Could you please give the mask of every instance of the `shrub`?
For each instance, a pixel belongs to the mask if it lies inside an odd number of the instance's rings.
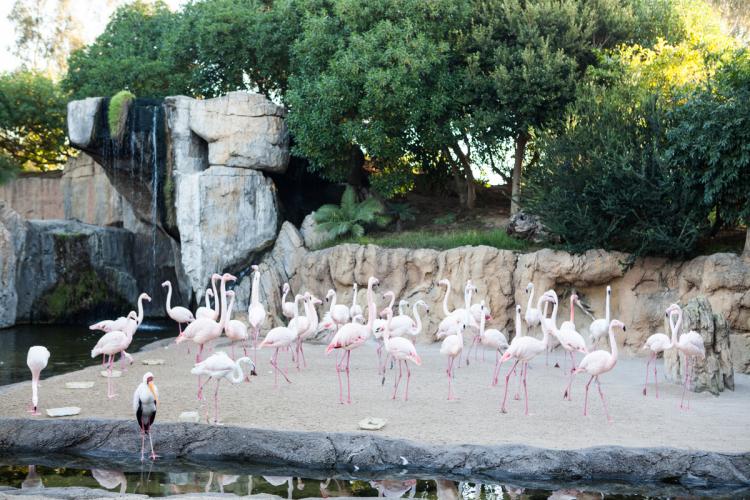
[[[324,205],[315,212],[315,220],[320,226],[321,230],[328,232],[334,238],[351,234],[355,237],[364,236],[366,225],[386,226],[390,218],[384,214],[385,209],[378,199],[370,197],[361,202],[357,202],[354,190],[351,186],[347,186],[342,196],[340,206],[331,204]]]
[[[108,108],[108,123],[111,137],[120,136],[126,120],[128,105],[136,96],[127,90],[122,90],[113,96],[110,100]]]

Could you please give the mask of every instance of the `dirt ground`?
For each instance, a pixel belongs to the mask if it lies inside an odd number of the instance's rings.
[[[578,375],[574,382],[571,402],[562,400],[566,379],[562,369],[546,365],[543,357],[533,361],[528,374],[530,416],[524,416],[523,401],[512,400],[516,384],[511,383],[508,414],[498,412],[503,393],[503,379],[496,388],[489,385],[495,354],[487,353],[487,362],[477,361],[456,370],[455,387],[459,401],[447,401],[446,359],[439,354],[439,345],[417,346],[424,363],[413,368],[408,402],[402,400],[403,383],[396,401],[391,400],[394,370],[389,372],[384,387],[378,374],[374,340],[351,353],[352,405],[339,405],[334,355],[326,356],[322,345],[305,345],[308,368],[299,371],[289,368],[290,385],[280,378],[277,390],[269,362],[272,351],[265,349],[258,352],[258,376],[237,385],[223,381],[219,392],[223,424],[261,428],[335,432],[359,432],[357,422],[367,417],[387,418],[387,425],[377,433],[429,443],[505,444],[514,443],[557,449],[573,449],[604,445],[636,447],[668,446],[677,448],[730,452],[750,452],[750,435],[747,425],[750,408],[750,375],[735,374],[736,389],[715,397],[707,393],[693,394],[690,411],[679,410],[682,387],[663,381],[660,363],[659,400],[654,397],[651,383],[648,398],[641,395],[646,360],[640,358],[620,359],[614,371],[602,376],[602,386],[615,422],[607,424],[599,397],[592,383],[589,399],[590,416],[583,417],[585,375]],[[195,352],[186,354],[186,345],[170,345],[135,354],[136,363],[113,382],[118,396],[111,400],[106,397],[107,381],[99,375],[100,366],[41,380],[40,408],[80,406],[82,418],[99,417],[133,419],[132,393],[146,371],[153,371],[160,394],[157,422],[176,421],[181,412],[198,410],[205,419],[206,404],[196,400],[197,377],[190,374]],[[28,417],[26,409],[31,397],[30,383],[21,383],[0,393],[1,417]],[[87,390],[65,389],[65,381],[95,381],[94,388]],[[141,359],[164,359],[164,365],[142,366]],[[213,400],[214,382],[205,390],[207,403]],[[289,354],[283,353],[283,365],[289,366]],[[553,353],[550,365],[563,356]],[[503,366],[503,376],[510,365]]]

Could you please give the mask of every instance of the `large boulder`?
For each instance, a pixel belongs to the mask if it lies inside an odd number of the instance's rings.
[[[517,238],[534,242],[539,243],[548,239],[549,235],[541,220],[537,216],[520,211],[510,217],[508,224],[506,229],[507,233]]]
[[[64,173],[61,180],[64,211],[64,218],[70,220],[78,220],[85,223],[104,226],[117,225],[123,225],[123,210],[131,210],[129,205],[112,185],[103,168],[90,156],[81,152],[77,157],[70,158],[66,163]]]
[[[72,101],[67,104],[67,117],[68,135],[71,145],[82,147],[87,147],[95,140],[97,129],[99,126],[98,115],[101,111],[101,104],[105,99],[101,97],[92,97],[84,99]]]
[[[312,250],[316,249],[325,243],[331,240],[332,238],[328,232],[322,230],[315,220],[315,212],[312,212],[305,217],[300,227],[300,231],[303,238],[305,247]]]
[[[26,226],[20,215],[8,207],[5,202],[0,201],[0,328],[11,326],[16,323],[16,313],[18,298],[16,287],[17,259],[22,251],[26,235]]]
[[[189,128],[208,143],[208,164],[248,168],[273,172],[284,172],[289,162],[289,135],[284,119],[286,109],[268,100],[264,95],[240,91],[236,91],[220,97],[190,102]]]
[[[247,267],[251,261],[272,245],[276,237],[279,220],[279,215],[273,182],[258,171],[220,166],[213,166],[204,171],[196,173],[176,172],[176,207],[177,221],[180,231],[182,267],[199,302],[212,273],[226,271],[239,272]]]
[[[693,330],[698,332],[703,339],[706,352],[706,360],[697,360],[692,378],[689,382],[689,388],[696,392],[709,391],[716,396],[725,389],[734,390],[734,375],[730,344],[730,331],[727,323],[722,315],[714,314],[709,301],[704,297],[697,297],[690,300],[683,309],[683,320],[682,333]],[[670,380],[677,383],[684,383],[685,377],[685,359],[675,348],[665,352],[665,367],[666,377]]]

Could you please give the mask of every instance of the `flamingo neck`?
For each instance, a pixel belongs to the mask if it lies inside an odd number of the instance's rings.
[[[357,303],[357,286],[356,282],[353,286],[353,291],[352,304],[352,308],[356,307]]]
[[[372,288],[372,284],[368,282],[367,295],[368,315],[367,330],[371,332],[375,321],[376,314],[376,310]]]
[[[336,305],[337,301],[337,295],[335,292],[332,294],[330,306],[329,310],[331,310],[332,311]]]
[[[415,332],[417,336],[421,333],[422,329],[422,323],[421,318],[418,311],[418,303],[413,304],[413,314],[415,318],[416,326]]]
[[[610,324],[609,331],[609,340],[611,348],[611,363],[614,364],[618,357],[618,348],[614,333],[614,328]]]
[[[485,316],[484,311],[483,310],[481,316],[480,320],[480,324],[479,333],[480,337],[484,337],[486,318],[486,314]]]
[[[524,334],[522,333],[521,318],[521,314],[520,309],[516,309],[515,322],[515,335],[516,337],[520,337]]]
[[[570,322],[573,323],[574,323],[574,300],[573,296],[571,296],[570,301]]]
[[[210,310],[211,309],[209,299],[209,295],[208,290],[206,290],[205,297],[205,307]]]
[[[138,299],[138,311],[137,322],[139,326],[142,322],[144,317],[143,300],[143,294],[141,294]]]
[[[289,292],[289,290],[287,289],[285,289],[282,295],[281,300],[281,301],[283,305],[286,301],[286,298]]]
[[[450,281],[447,281],[447,287],[445,295],[443,301],[443,308],[445,316],[449,316],[451,314],[448,307],[448,301],[451,290],[451,286]]]
[[[608,292],[605,301],[605,320],[608,325],[611,319],[610,312],[610,295]]]
[[[239,360],[234,364],[234,365],[230,374],[230,381],[236,384],[242,382],[244,375]]]
[[[319,321],[316,309],[312,302],[312,298],[305,303],[305,312],[308,319],[309,326],[312,331],[317,330],[318,322]]]
[[[216,277],[212,276],[211,282],[212,286],[212,290],[214,303],[214,311],[217,316],[219,315],[220,309],[216,285]],[[210,309],[210,307],[207,301],[206,307]]]
[[[678,343],[678,339],[679,331],[681,327],[682,323],[682,311],[678,309],[677,313],[677,320],[673,328],[670,317],[671,340],[673,346],[676,346]]]
[[[395,301],[395,293],[389,292],[390,294],[391,299],[389,303],[388,308],[388,310],[389,308],[392,312]]]
[[[259,302],[259,271],[255,270],[253,274],[252,288],[251,293],[251,304],[256,306]]]
[[[530,289],[529,296],[527,306],[527,310],[531,308],[532,308],[534,293],[534,288],[532,284],[530,287]],[[537,309],[539,309],[539,305],[537,305]]]
[[[232,311],[235,304],[235,295],[232,295],[227,309],[227,321],[231,320]]]
[[[226,299],[227,301],[226,290],[226,280],[222,277],[220,290],[221,300],[221,312],[219,324],[222,329],[226,323],[227,317],[227,304]]]
[[[171,304],[172,288],[171,282],[167,281],[167,287],[166,308],[168,314],[170,314],[172,310]]]

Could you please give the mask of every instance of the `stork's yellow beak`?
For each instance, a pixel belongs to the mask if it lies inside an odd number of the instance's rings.
[[[158,400],[154,386],[153,381],[149,381],[147,384],[149,389],[154,397],[155,402],[158,403]]]

